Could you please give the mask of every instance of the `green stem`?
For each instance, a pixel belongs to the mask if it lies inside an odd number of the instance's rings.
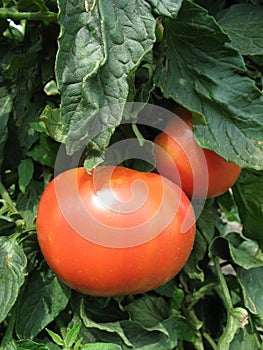
[[[38,20],[52,22],[57,22],[57,13],[52,12],[48,11],[42,12],[15,12],[11,10],[5,8],[1,8],[0,11],[0,18],[5,19],[10,19],[15,21],[26,20],[34,20],[32,21]]]
[[[202,336],[203,334],[203,336],[209,344],[213,350],[218,350],[218,346],[217,345],[211,337],[207,332],[203,332]]]
[[[248,315],[247,311],[243,308],[239,307],[234,308],[232,302],[231,296],[226,282],[223,274],[221,270],[219,261],[219,257],[215,257],[214,260],[215,267],[220,284],[221,285],[225,303],[227,310],[227,321],[226,326],[218,342],[218,350],[229,350],[232,341],[236,333],[239,329],[244,327],[248,322]]]
[[[7,329],[2,339],[1,344],[1,348],[3,348],[4,349],[7,344],[13,339],[13,335],[16,319],[16,312],[13,312],[9,321],[9,323],[7,327]]]
[[[219,258],[220,257],[214,257],[214,262],[217,275],[221,286],[225,302],[226,308],[229,310],[233,308],[233,306],[231,296],[225,279],[220,267]]]

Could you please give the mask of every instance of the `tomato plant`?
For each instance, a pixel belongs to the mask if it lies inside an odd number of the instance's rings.
[[[193,132],[193,126],[191,122],[192,113],[181,107],[176,110],[176,115],[182,119],[175,118],[170,121],[163,132],[158,135],[154,141],[157,146],[155,150],[157,168],[159,172],[181,186],[184,191],[190,196],[198,198],[209,198],[221,195],[234,185],[241,171],[240,167],[232,162],[228,162],[223,158],[211,150],[201,148],[195,140]]]
[[[0,348],[4,350],[26,349],[43,350],[221,350],[248,349],[262,350],[263,328],[262,285],[263,261],[263,115],[263,13],[262,0],[86,0],[82,1],[50,0],[0,0],[0,306]],[[178,185],[166,177],[155,173],[161,166],[154,141],[158,136],[170,144],[168,154],[178,154],[171,174],[178,174]],[[193,208],[195,216],[195,239],[191,228],[189,234],[180,234],[185,207]],[[194,115],[174,117],[180,105]],[[177,142],[172,142],[168,134],[175,134]],[[188,199],[182,194],[181,185],[188,193]]]
[[[194,214],[188,199],[181,189],[176,185],[156,174],[144,173],[120,167],[113,169],[107,167],[99,171],[99,185],[94,181],[94,177],[86,172],[84,168],[72,169],[59,175],[49,184],[41,198],[37,218],[37,234],[41,249],[48,263],[61,279],[73,288],[85,293],[101,296],[111,296],[140,293],[156,288],[173,278],[182,268],[188,259],[193,245],[195,232],[195,221]],[[86,215],[81,216],[81,203],[85,207]],[[184,221],[188,226],[187,231],[182,230]],[[94,237],[98,242],[93,242],[88,239]],[[143,191],[143,184],[148,187],[147,191]],[[77,190],[72,192],[75,182]],[[116,238],[116,232],[120,231]]]

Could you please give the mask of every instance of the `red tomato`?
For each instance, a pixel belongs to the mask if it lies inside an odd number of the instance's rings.
[[[74,289],[91,295],[102,296],[111,296],[141,293],[155,288],[165,283],[171,279],[182,269],[188,258],[193,245],[195,233],[195,219],[193,210],[189,199],[179,187],[169,180],[153,173],[144,173],[121,167],[98,167],[92,174],[88,174],[84,168],[71,169],[58,175],[46,188],[41,198],[38,210],[37,221],[37,234],[40,247],[48,264],[63,281]]]
[[[157,170],[161,175],[166,177],[178,184],[188,196],[195,198],[208,198],[217,196],[227,191],[236,181],[242,169],[235,164],[227,161],[211,150],[201,148],[194,139],[193,128],[191,121],[192,113],[180,107],[175,113],[181,118],[177,117],[169,122],[164,131],[157,136],[154,141],[155,145],[156,165]]]

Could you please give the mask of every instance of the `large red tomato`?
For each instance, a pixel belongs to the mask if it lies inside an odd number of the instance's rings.
[[[177,183],[184,191],[188,196],[196,198],[208,198],[217,196],[227,191],[236,181],[242,169],[235,164],[227,161],[211,150],[201,148],[194,139],[193,128],[191,121],[192,113],[181,107],[176,112],[177,117],[169,121],[164,131],[157,136],[154,141],[155,145],[156,167],[159,173]]]
[[[62,173],[53,179],[44,192],[40,201],[37,217],[37,235],[40,247],[48,264],[63,281],[74,289],[91,295],[104,296],[109,296],[139,293],[156,288],[173,278],[182,268],[187,261],[193,245],[195,233],[195,219],[193,210],[189,199],[179,187],[169,180],[157,174],[151,173],[144,173],[121,167],[98,167],[89,175],[84,168],[72,169]]]

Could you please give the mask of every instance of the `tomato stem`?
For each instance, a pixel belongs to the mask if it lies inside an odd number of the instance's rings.
[[[211,337],[207,332],[203,332],[202,334],[203,336],[209,344],[213,350],[218,350],[218,346],[217,345]]]
[[[48,11],[38,12],[15,12],[6,8],[1,8],[0,11],[0,18],[5,19],[10,19],[15,21],[24,20],[39,20],[51,22],[57,22],[57,13],[52,12]]]
[[[233,308],[232,300],[231,297],[226,281],[222,272],[221,269],[219,261],[219,257],[214,257],[214,263],[217,275],[221,286],[224,298],[226,308],[229,310]]]

